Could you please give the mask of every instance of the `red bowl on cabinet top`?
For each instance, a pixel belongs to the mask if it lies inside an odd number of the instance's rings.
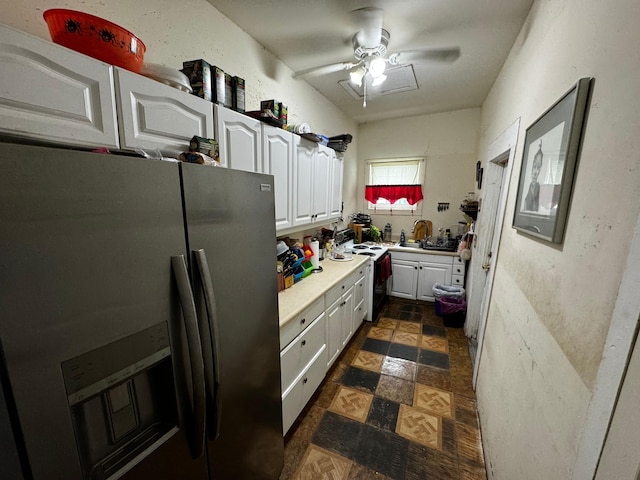
[[[134,72],[139,73],[144,61],[145,45],[140,39],[127,30],[107,20],[86,13],[64,9],[51,9],[44,12],[43,16],[48,26],[52,40],[56,43],[102,61]]]

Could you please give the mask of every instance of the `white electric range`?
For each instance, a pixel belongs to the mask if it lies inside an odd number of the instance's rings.
[[[367,314],[364,320],[373,321],[381,309],[387,297],[387,279],[381,280],[384,275],[383,269],[381,267],[387,256],[389,255],[387,246],[372,242],[354,243],[354,232],[350,229],[346,229],[336,233],[336,244],[340,246],[345,253],[350,253],[353,255],[365,255],[369,257],[369,265],[370,273],[368,277],[367,294]]]

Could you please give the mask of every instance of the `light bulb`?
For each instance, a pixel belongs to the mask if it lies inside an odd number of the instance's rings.
[[[378,86],[382,84],[387,78],[387,76],[383,74],[373,78],[372,85],[373,87]]]
[[[365,74],[365,70],[361,67],[360,67],[354,71],[350,72],[350,78],[351,82],[359,87],[362,85],[362,80]]]
[[[372,59],[369,65],[369,71],[372,77],[376,78],[383,75],[386,67],[386,63],[384,59],[379,57],[375,57],[377,58]]]

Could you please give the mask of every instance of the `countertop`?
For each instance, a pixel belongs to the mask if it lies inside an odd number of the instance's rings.
[[[338,262],[327,259],[320,262],[323,272],[314,273],[294,284],[293,286],[278,293],[279,315],[279,324],[281,328],[283,326],[308,306],[322,296],[327,291],[337,284],[359,267],[364,264],[369,260],[369,256],[359,255],[354,255],[352,261],[342,262]]]

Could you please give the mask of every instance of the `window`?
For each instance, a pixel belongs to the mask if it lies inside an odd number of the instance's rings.
[[[416,209],[423,197],[422,192],[424,158],[405,158],[397,159],[372,160],[366,163],[368,176],[365,188],[365,197],[368,202],[368,209],[400,210],[411,211]]]

